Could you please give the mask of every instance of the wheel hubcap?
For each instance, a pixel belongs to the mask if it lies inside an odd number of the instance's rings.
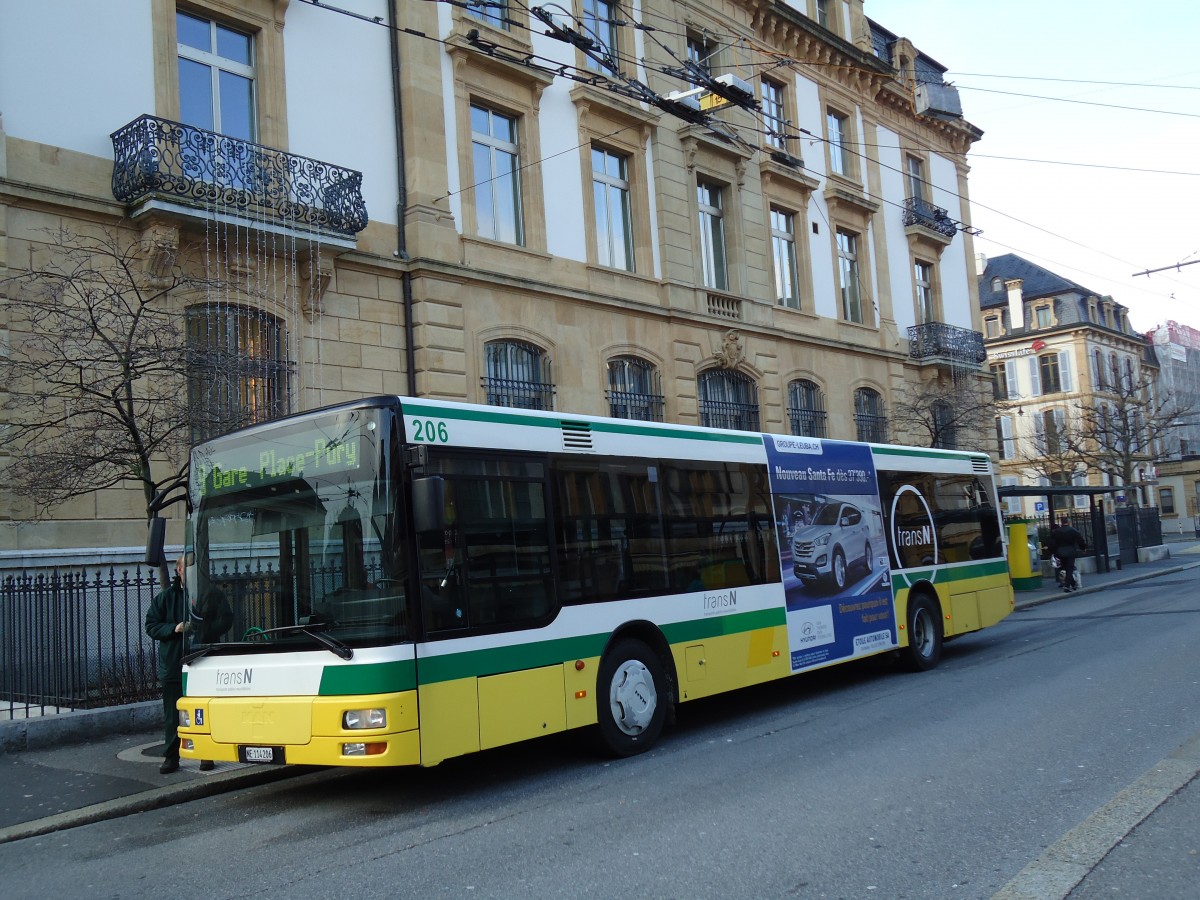
[[[928,656],[932,643],[932,625],[929,614],[925,609],[916,610],[913,620],[911,641],[921,656]]]
[[[638,660],[628,660],[617,668],[610,686],[610,706],[614,722],[626,735],[639,736],[650,724],[657,706],[657,695],[652,675],[647,667]]]

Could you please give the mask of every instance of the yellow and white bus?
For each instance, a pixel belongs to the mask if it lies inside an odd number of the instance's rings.
[[[222,595],[233,611],[232,628],[215,643],[191,645],[185,659],[185,695],[178,705],[183,757],[246,762],[362,766],[433,765],[445,759],[568,729],[594,728],[611,753],[631,756],[652,746],[679,703],[874,654],[896,652],[917,670],[937,665],[944,639],[991,626],[1012,612],[1013,601],[990,460],[979,454],[732,431],[397,397],[378,397],[306,413],[242,430],[195,447],[190,464],[189,586],[201,597]]]

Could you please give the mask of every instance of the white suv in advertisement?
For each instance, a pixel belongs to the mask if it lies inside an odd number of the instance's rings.
[[[792,555],[794,575],[807,584],[826,580],[839,591],[846,587],[848,568],[860,562],[869,574],[874,568],[874,553],[882,547],[872,547],[872,535],[881,535],[881,528],[872,528],[871,514],[846,501],[830,500],[819,507],[810,523],[796,529],[792,538]]]

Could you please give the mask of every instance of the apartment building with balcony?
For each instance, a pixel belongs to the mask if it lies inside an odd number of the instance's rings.
[[[193,372],[187,388],[218,423],[272,416],[375,393],[399,393],[690,424],[894,442],[917,438],[888,412],[906,386],[986,376],[969,225],[966,154],[982,132],[963,118],[943,68],[906,38],[869,19],[864,0],[620,4],[594,0],[559,5],[233,0],[50,0],[0,9],[0,278],[34,266],[61,228],[109,226],[147,244],[152,268],[200,257],[224,287],[177,310],[197,345],[236,357],[243,369],[216,389]],[[0,553],[139,544],[143,538],[142,493],[115,487],[71,502],[46,521],[25,523],[15,502],[0,506]]]
[[[1115,486],[1123,489],[1104,496],[1106,513],[1131,493],[1140,506],[1154,504],[1149,463],[1139,469],[1144,476],[1125,485],[1075,457],[1067,445],[1090,431],[1081,409],[1116,410],[1131,389],[1156,390],[1159,366],[1152,346],[1129,325],[1127,307],[1012,253],[992,258],[980,257],[978,287],[987,358],[997,405],[996,434],[1002,486]],[[1011,498],[1005,501],[1007,515],[1044,515],[1048,510],[1034,508],[1040,498]],[[1060,508],[1088,509],[1090,501],[1086,495],[1054,498]]]

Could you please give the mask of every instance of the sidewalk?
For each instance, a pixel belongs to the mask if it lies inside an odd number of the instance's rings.
[[[0,753],[0,844],[313,772],[314,768],[297,766],[252,766],[235,763],[218,763],[212,772],[199,772],[198,762],[185,760],[177,772],[167,776],[159,774],[163,741],[158,716],[144,716],[141,709],[113,716],[113,711],[95,711],[93,715],[74,713],[59,717],[52,741],[31,742],[28,749]],[[1133,565],[1106,573],[1085,575],[1083,586],[1073,597],[1200,565],[1200,540],[1171,542],[1171,558]],[[1029,608],[1067,596],[1048,578],[1039,589],[1016,594],[1016,609]],[[146,704],[156,710],[159,704]]]

